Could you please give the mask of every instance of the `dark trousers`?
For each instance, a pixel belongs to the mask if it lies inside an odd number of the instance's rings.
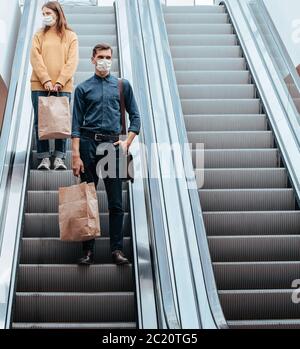
[[[31,95],[34,112],[34,123],[35,133],[37,148],[37,158],[40,159],[47,158],[51,157],[49,142],[48,140],[39,140],[38,133],[38,100],[39,96],[44,97],[48,96],[48,91],[32,91]],[[65,159],[66,153],[66,139],[55,139],[55,147],[54,151],[53,156]],[[62,96],[67,96],[71,102],[71,93],[67,92],[59,92],[59,96],[64,97]],[[57,93],[51,91],[50,95],[54,95],[57,96]]]
[[[117,170],[115,171],[116,176],[103,177],[106,192],[108,201],[109,217],[109,225],[110,245],[111,251],[119,250],[123,251],[123,224],[124,212],[122,204],[122,180],[119,175],[119,148],[111,145],[115,149],[114,164],[109,161],[108,162],[108,166],[115,165],[112,167]],[[85,181],[88,183],[94,182],[96,187],[98,183],[99,179],[97,172],[99,169],[99,161],[105,157],[107,153],[100,155],[96,155],[96,150],[100,143],[89,138],[81,137],[80,140],[80,155],[84,165],[85,172],[81,174],[81,182]],[[95,239],[82,242],[84,252],[94,249]],[[106,166],[105,170],[108,170]]]

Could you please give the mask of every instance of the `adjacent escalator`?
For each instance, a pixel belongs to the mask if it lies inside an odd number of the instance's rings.
[[[185,123],[189,142],[193,144],[192,155],[195,172],[199,181],[199,196],[220,300],[226,320],[231,328],[300,327],[300,307],[292,301],[292,280],[298,279],[300,274],[300,249],[298,236],[300,223],[300,213],[287,171],[284,165],[266,114],[238,39],[224,6],[164,6],[164,15]],[[196,156],[201,154],[201,149],[195,146],[200,143],[204,143],[204,169],[200,168]],[[204,171],[204,185],[200,188],[201,171]]]

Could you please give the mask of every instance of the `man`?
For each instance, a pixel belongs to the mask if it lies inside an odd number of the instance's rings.
[[[93,50],[92,63],[95,67],[95,74],[89,79],[78,85],[75,91],[73,114],[72,137],[72,167],[74,175],[81,177],[81,181],[94,182],[96,187],[99,179],[97,172],[97,164],[104,157],[97,154],[97,147],[104,142],[114,144],[116,153],[115,162],[107,165],[117,168],[117,176],[111,176],[103,178],[108,199],[110,244],[113,260],[118,265],[127,264],[128,260],[123,253],[123,234],[122,230],[124,213],[122,203],[122,180],[118,174],[118,161],[120,151],[126,152],[140,129],[140,115],[130,83],[123,78],[123,86],[125,105],[130,121],[127,138],[123,141],[119,140],[119,135],[121,131],[121,116],[118,79],[110,74],[113,50],[109,44],[97,44]],[[89,265],[94,263],[94,248],[95,240],[83,241],[83,256],[78,263],[82,265]]]

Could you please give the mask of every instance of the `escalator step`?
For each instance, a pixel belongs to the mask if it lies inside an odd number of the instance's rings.
[[[99,25],[101,22],[101,26],[107,24],[111,24],[115,26],[115,14],[113,13],[108,13],[104,12],[102,13],[81,13],[79,17],[78,14],[74,14],[68,13],[66,15],[68,22],[72,24],[72,26],[75,24],[90,24]]]
[[[58,212],[58,191],[28,191],[27,211],[29,213],[54,213]],[[108,211],[108,205],[106,193],[105,191],[98,191],[97,193],[99,205],[99,211],[104,212]],[[128,210],[127,191],[123,189],[123,208],[126,212]]]
[[[251,235],[299,235],[300,217],[300,211],[275,211],[255,211],[249,212],[245,211],[233,212],[205,212],[203,214],[206,230],[208,236]]]
[[[136,329],[136,322],[112,322],[108,323],[104,322],[100,323],[58,323],[60,322],[52,323],[25,323],[27,322],[19,323],[15,322],[11,325],[13,329],[66,329],[77,329],[81,330],[88,329]]]
[[[201,13],[189,13],[184,15],[183,17],[181,13],[167,13],[164,15],[165,21],[165,23],[170,24],[200,24],[198,23],[205,24],[221,24],[228,23],[228,15],[225,13],[218,13],[214,14],[206,13],[205,14]]]
[[[199,34],[195,33],[190,35],[174,34],[169,34],[168,38],[170,46],[197,46],[195,45],[204,46],[215,46],[219,45],[226,46],[224,45],[232,46],[237,44],[237,38],[235,34]]]
[[[208,5],[203,5],[199,6],[164,6],[162,11],[166,14],[171,13],[178,13],[182,15],[184,14],[195,13],[203,13],[207,14],[216,13],[224,13],[225,9],[224,6]]]
[[[295,210],[295,198],[293,189],[215,189],[217,190],[210,189],[205,190],[199,190],[199,195],[202,208],[203,211],[257,211],[264,210],[262,211],[279,210]]]
[[[196,85],[188,85],[179,85],[178,87],[179,93],[181,98],[192,99],[214,99],[218,98],[225,99],[239,99],[237,98],[245,99],[254,97],[255,89],[254,85],[250,84],[238,85],[211,85],[213,84],[206,85],[202,84]],[[221,116],[225,117],[225,115],[219,113],[214,116]],[[200,113],[202,114],[198,114],[199,117],[204,114]],[[208,61],[211,62],[211,59]]]
[[[167,24],[167,29],[169,34],[184,34],[186,35],[198,33],[199,34],[233,34],[233,29],[231,24],[187,24],[179,26],[175,24]]]
[[[292,288],[292,282],[300,277],[300,261],[295,262],[260,262],[228,263],[222,262],[213,264],[218,289],[223,290],[259,289],[287,289]]]
[[[219,291],[219,294],[221,302],[226,319],[230,321],[245,320],[262,320],[269,319],[267,320],[276,319],[295,319],[299,320],[300,316],[300,309],[299,304],[292,302],[292,295],[295,290],[288,289],[281,290],[247,290],[225,291]]]
[[[125,265],[121,268],[113,264],[97,265],[93,265],[87,268],[75,265],[52,265],[20,265],[19,270],[17,292],[125,292],[133,290],[132,265]]]
[[[232,46],[225,45],[227,46],[182,46],[184,47],[176,46],[170,47],[173,59],[178,58],[186,58],[184,59],[191,58],[241,58],[241,51],[240,47],[236,45]],[[223,26],[221,25],[215,25],[214,27]],[[204,24],[199,26],[205,26]]]
[[[291,235],[269,235],[267,236],[236,236],[208,237],[209,246],[213,262],[247,262],[270,261],[300,261],[300,236]]]
[[[41,237],[39,238],[54,237],[59,237],[59,218],[57,213],[26,213],[24,226],[23,237],[28,238]],[[101,232],[102,236],[107,237],[109,236],[109,213],[100,213],[100,220]],[[123,223],[123,232],[124,236],[129,236],[131,233],[130,218],[128,213],[125,213]]]
[[[256,188],[286,188],[288,183],[286,171],[284,168],[250,169],[240,169],[196,169],[195,172],[198,188],[205,189],[236,189],[243,188],[247,189]]]
[[[109,43],[112,46],[116,47],[117,43],[116,35],[111,35],[113,34],[107,35],[92,35],[94,34],[88,35],[82,35],[79,33],[78,32],[79,49],[86,48],[92,49],[98,42],[105,42]]]
[[[219,84],[248,84],[250,76],[248,71],[181,71],[177,70],[175,73],[178,84],[191,84],[195,85],[204,84],[214,84],[212,85]]]
[[[89,323],[93,322],[97,323],[102,322],[135,322],[135,309],[134,292],[98,293],[41,293],[37,292],[31,293],[22,293],[16,292],[16,309],[14,322],[56,322]]]
[[[22,264],[74,264],[82,255],[82,244],[79,242],[63,242],[58,238],[22,238],[22,244],[20,262]],[[110,239],[106,237],[101,237],[96,239],[95,248],[95,263],[99,264],[111,264],[112,260],[110,248]],[[124,237],[124,253],[132,262],[132,248],[131,244],[132,242],[130,237]]]

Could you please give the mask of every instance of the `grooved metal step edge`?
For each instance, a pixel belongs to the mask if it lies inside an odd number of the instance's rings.
[[[208,131],[204,132],[194,131],[189,131],[187,134],[189,143],[197,144],[203,143],[205,149],[245,149],[254,148],[274,148],[274,142],[273,133],[270,131],[228,131],[218,131],[212,132]]]
[[[300,217],[300,211],[275,211],[246,211],[208,212],[204,212],[203,217],[207,235],[210,236],[222,236],[261,235],[299,235]]]
[[[173,58],[173,65],[175,70],[180,70],[193,71],[197,70],[202,71],[209,71],[213,70],[220,71],[244,71],[246,68],[246,63],[244,58]]]
[[[62,5],[65,13],[68,15],[73,14],[80,14],[78,15],[87,14],[96,14],[94,13],[101,14],[110,14],[114,13],[114,7],[112,6],[81,6],[73,5],[73,6],[69,4],[70,5],[64,4],[66,5]]]
[[[125,265],[121,268],[115,264],[96,265],[92,265],[87,268],[75,265],[28,265],[20,264],[18,271],[18,275],[17,292],[125,292],[134,290],[132,265]]]
[[[228,23],[228,14],[224,13],[209,14],[209,13],[204,14],[200,13],[179,13],[181,14],[173,13],[165,13],[164,15],[164,19],[166,24],[179,24],[177,25],[186,24],[221,24]]]
[[[216,189],[235,189],[242,188],[246,189],[259,188],[286,188],[288,183],[287,174],[285,168],[247,169],[231,169],[196,169],[195,174],[198,188],[209,189],[211,188]]]
[[[85,329],[136,329],[137,325],[135,322],[125,322],[95,323],[96,322],[90,323],[58,323],[60,322],[52,323],[41,323],[35,322],[29,323],[23,322],[25,323],[19,323],[15,322],[11,324],[13,329],[80,329],[78,330]]]
[[[82,34],[78,33],[78,37],[79,45],[80,48],[87,48],[91,49],[95,46],[97,42],[106,42],[110,43],[111,46],[117,46],[117,39],[115,34],[107,35],[94,35]]]
[[[79,35],[86,34],[93,35],[97,34],[102,35],[116,35],[116,23],[111,23],[113,24],[103,24],[99,25],[93,24],[72,24],[72,28],[75,32],[81,34]]]
[[[242,263],[238,262],[232,263],[213,263],[214,273],[217,284],[217,288],[220,290],[248,289],[287,289],[292,288],[293,281],[298,279],[300,274],[300,261],[294,262],[246,262]]]
[[[80,257],[82,257],[82,242],[64,242],[57,238],[23,238],[22,240],[20,264],[75,264]],[[95,264],[112,264],[112,259],[110,247],[110,239],[106,237],[101,237],[96,239],[95,246]],[[132,242],[130,237],[124,237],[124,252],[131,262],[132,259]]]
[[[225,291],[219,291],[219,296],[224,314],[226,319],[230,321],[245,320],[267,320],[277,319],[275,320],[284,319],[295,319],[299,320],[300,316],[300,309],[299,304],[293,303],[292,298],[292,294],[296,291],[291,289],[285,290],[247,290]]]
[[[235,34],[199,34],[195,33],[188,36],[180,34],[172,34],[168,35],[168,39],[170,46],[197,46],[195,45],[204,46],[215,46],[220,45],[224,46],[227,45],[232,46],[237,45],[237,38]]]
[[[200,166],[203,166],[202,158],[204,157],[204,167],[207,168],[257,168],[278,167],[280,164],[280,157],[278,149],[274,148],[272,149],[206,149],[202,150],[192,149],[191,151],[193,163],[193,167],[197,167],[197,162],[199,162]]]
[[[224,46],[170,46],[171,54],[173,59],[178,58],[222,58],[241,58],[242,56],[241,50],[240,46],[235,45],[231,46],[226,45]]]
[[[168,24],[167,22],[166,27],[168,34],[183,34],[187,35],[196,33],[201,34],[233,34],[233,28],[231,24],[183,24],[177,25],[179,24]]]
[[[232,84],[236,84],[241,85],[248,84],[250,81],[250,76],[249,71],[183,71],[175,70],[176,79],[178,84],[187,84],[191,85],[208,84],[226,84],[224,85]]]
[[[185,115],[184,118],[187,132],[194,131],[258,131],[267,131],[267,119],[265,115],[261,114],[253,115],[250,114],[246,115],[233,114],[216,115],[213,114],[209,115]]]
[[[79,15],[77,14],[73,14],[67,13],[66,16],[68,23],[72,26],[75,24],[93,24],[97,25],[110,24],[115,24],[115,14],[113,13],[93,13],[85,14],[83,13]]]
[[[39,238],[50,237],[60,237],[59,226],[59,218],[57,213],[25,213],[25,219],[23,233],[23,237],[28,238],[41,237]],[[103,237],[109,237],[109,213],[99,213],[100,221],[101,233]],[[123,232],[124,236],[131,236],[131,225],[129,213],[125,213],[123,223]]]
[[[27,205],[26,212],[31,213],[54,213],[58,212],[59,202],[58,191],[27,191]],[[97,191],[97,195],[98,201],[99,212],[104,212],[108,211],[108,205],[107,196],[105,191]],[[126,190],[123,190],[122,198],[123,210],[127,212],[129,208],[127,197],[128,194]]]
[[[77,178],[73,174],[73,170],[56,171],[52,170],[48,171],[34,170],[30,170],[30,174],[28,186],[28,190],[32,191],[37,190],[37,191],[56,190],[61,187],[66,187],[71,186],[77,184]],[[98,183],[97,190],[101,191],[105,190],[104,182],[102,178],[100,178]],[[122,182],[123,190],[128,190],[128,182]]]
[[[210,250],[211,257],[213,262],[257,262],[270,261],[300,261],[300,236],[291,235],[271,235],[269,236],[229,236],[215,237],[217,236],[208,237],[208,241]]]
[[[36,292],[32,293],[20,293],[16,292],[14,322],[74,322],[72,323],[84,322],[88,323],[93,322],[135,322],[135,297],[133,292],[97,293],[40,293]]]
[[[300,320],[298,319],[282,319],[280,320],[268,320],[236,321],[228,321],[227,323],[229,327],[229,328],[234,329],[300,329]]]
[[[172,13],[178,13],[182,14],[189,13],[204,13],[208,14],[213,13],[224,13],[225,9],[224,6],[211,5],[191,6],[169,6],[162,5],[163,11],[165,14]]]

